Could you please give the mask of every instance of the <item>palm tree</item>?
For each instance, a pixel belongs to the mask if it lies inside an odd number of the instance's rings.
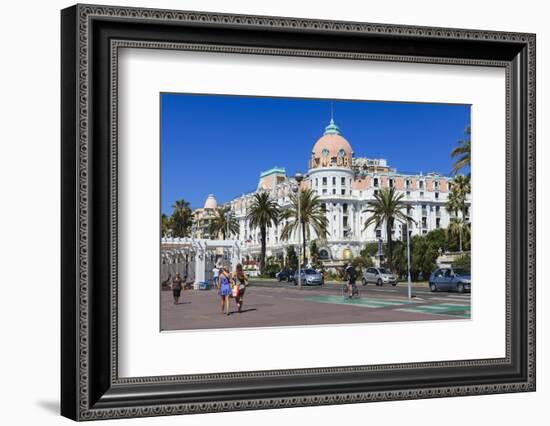
[[[462,252],[462,245],[463,231],[467,229],[466,214],[466,196],[471,192],[470,178],[463,175],[459,175],[454,178],[451,191],[448,196],[448,200],[446,204],[446,209],[454,215],[449,225],[448,233],[451,235],[457,235],[459,239],[459,251]],[[461,213],[461,218],[457,217],[459,212]]]
[[[454,217],[450,219],[449,225],[447,229],[447,234],[450,236],[457,236],[459,239],[459,252],[462,252],[462,245],[463,235],[468,235],[470,229],[467,223],[463,218]]]
[[[174,209],[172,215],[170,219],[172,232],[172,236],[177,237],[185,237],[189,236],[193,221],[193,216],[192,211],[188,202],[182,199],[176,201],[172,208]]]
[[[397,194],[393,188],[384,188],[374,195],[375,199],[368,202],[369,207],[362,212],[370,214],[369,218],[365,221],[363,230],[366,230],[370,225],[374,223],[376,228],[385,223],[388,247],[389,261],[390,269],[392,266],[392,229],[396,219],[407,223],[416,222],[401,210],[406,207],[406,203],[402,201],[403,193]]]
[[[222,239],[225,240],[229,235],[234,234],[238,234],[239,230],[239,225],[237,219],[232,215],[229,205],[224,207],[218,207],[215,211],[214,217],[212,219],[209,227],[209,231],[211,238],[216,235],[222,234]]]
[[[282,212],[281,216],[286,222],[281,233],[281,238],[286,240],[289,239],[293,232],[299,229],[301,224],[302,240],[302,248],[304,255],[304,264],[307,264],[306,251],[306,242],[310,235],[310,228],[312,228],[319,237],[323,238],[327,235],[328,220],[320,198],[309,189],[305,189],[297,194],[292,194],[290,198],[291,206]],[[300,197],[299,201],[300,207],[300,224],[298,221],[298,197]]]
[[[452,158],[458,157],[458,159],[456,160],[452,170],[453,174],[456,174],[463,168],[471,165],[471,137],[470,139],[471,132],[471,128],[469,125],[465,130],[465,134],[467,135],[467,139],[458,141],[458,146],[450,153]]]
[[[261,244],[260,267],[260,272],[263,273],[265,267],[266,245],[266,240],[267,228],[275,225],[278,223],[280,211],[277,202],[270,199],[268,192],[255,193],[255,195],[248,211],[247,218],[251,228],[260,228]]]
[[[459,210],[462,214],[462,218],[466,218],[466,200],[467,196],[471,191],[470,176],[458,175],[453,180],[451,193],[456,195],[459,206]]]

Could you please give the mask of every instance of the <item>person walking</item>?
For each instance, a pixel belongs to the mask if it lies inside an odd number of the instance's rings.
[[[242,307],[244,302],[244,298],[245,290],[248,285],[248,278],[245,273],[241,264],[237,264],[235,273],[234,274],[234,279],[238,288],[238,292],[235,298],[237,305],[239,314],[242,311]]]
[[[220,269],[219,278],[219,283],[220,287],[219,289],[219,293],[221,297],[221,308],[222,314],[224,313],[228,315],[230,314],[229,309],[229,299],[232,293],[231,282],[231,277],[228,266],[224,266],[223,269]]]
[[[217,289],[219,286],[219,272],[220,270],[216,264],[212,270],[213,276],[213,286]]]
[[[172,280],[171,286],[173,294],[174,303],[175,305],[179,303],[179,300],[183,286],[183,282],[184,282],[179,272],[178,273],[177,271],[175,276]]]

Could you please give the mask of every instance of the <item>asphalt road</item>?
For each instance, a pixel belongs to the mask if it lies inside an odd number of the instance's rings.
[[[175,330],[234,328],[359,323],[470,319],[470,294],[464,294],[441,292],[431,293],[426,286],[413,286],[413,299],[407,299],[407,285],[377,287],[371,284],[364,286],[358,285],[360,293],[358,298],[350,299],[342,296],[342,284],[326,284],[322,286],[304,286],[300,289],[292,284],[261,281],[251,281],[246,291],[243,312],[239,313],[233,299],[231,299],[231,314],[228,316],[221,313],[220,298],[215,290],[200,291],[196,290],[184,290],[179,304],[174,306],[171,291],[161,291],[161,330]]]

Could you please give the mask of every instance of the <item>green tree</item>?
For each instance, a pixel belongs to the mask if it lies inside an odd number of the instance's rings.
[[[364,224],[364,231],[372,224],[377,228],[385,224],[386,228],[386,235],[388,247],[388,255],[390,270],[393,266],[392,230],[396,219],[408,223],[415,222],[411,217],[407,215],[401,210],[407,206],[402,200],[404,193],[397,194],[393,188],[385,188],[376,193],[373,200],[368,202],[369,207],[362,212],[371,214]]]
[[[446,251],[448,248],[448,240],[446,230],[442,228],[438,228],[440,229],[435,229],[425,234],[425,238],[426,238],[429,244],[437,250],[441,249],[442,251]]]
[[[470,178],[463,175],[458,175],[453,179],[451,192],[449,193],[448,200],[446,204],[446,208],[452,215],[448,229],[448,236],[456,236],[458,239],[459,252],[463,250],[463,237],[468,231],[468,225],[466,221],[467,197],[471,190]],[[460,212],[461,217],[458,216]]]
[[[451,157],[456,159],[452,170],[453,174],[458,173],[462,168],[471,166],[471,128],[469,125],[465,130],[466,139],[458,141],[458,145],[451,153]]]
[[[405,242],[399,241],[395,241],[393,247],[393,269],[399,277],[403,276],[407,271],[407,265],[408,267],[407,258],[407,246]],[[387,244],[384,248],[384,252],[385,256],[388,256],[388,248]]]
[[[463,236],[469,236],[470,232],[470,229],[468,225],[462,218],[455,217],[450,219],[449,225],[447,231],[449,238],[458,238],[459,244],[458,246],[459,252],[463,252]]]
[[[287,265],[289,268],[294,270],[297,269],[298,265],[298,261],[297,254],[293,245],[286,247]]]
[[[232,234],[239,234],[239,225],[237,220],[231,212],[229,205],[224,207],[219,207],[215,210],[215,214],[210,223],[209,230],[211,238],[220,234],[221,233],[223,241]]]
[[[371,256],[369,257],[377,256],[378,254],[378,243],[376,242],[369,242],[371,243],[366,243],[364,248],[360,251],[360,255],[364,257]]]
[[[310,244],[309,249],[312,267],[317,268],[321,266],[321,265],[319,261],[319,249],[316,240],[312,240]]]
[[[371,257],[367,256],[363,256],[359,255],[361,256],[357,256],[353,259],[351,263],[358,271],[358,273],[362,271],[363,269],[374,266],[374,262],[372,261]]]
[[[455,259],[452,263],[453,267],[458,269],[459,268],[465,270],[469,272],[471,271],[471,258],[470,253],[466,253]]]
[[[286,222],[281,234],[281,238],[285,240],[289,239],[293,232],[297,230],[302,232],[302,248],[304,256],[303,264],[307,264],[306,251],[306,242],[310,235],[310,228],[312,228],[319,237],[323,238],[327,235],[328,220],[322,205],[320,198],[309,189],[306,189],[290,196],[290,206],[282,212],[281,216]],[[298,221],[298,197],[300,197],[300,224]]]
[[[277,258],[273,256],[269,256],[271,257],[266,258],[264,269],[261,273],[261,275],[267,278],[274,278],[277,272],[281,271],[281,264]]]
[[[467,207],[466,202],[468,194],[470,194],[471,190],[471,184],[470,177],[462,175],[458,175],[453,179],[452,184],[451,194],[456,197],[456,201],[463,218],[467,217],[466,216],[466,209]]]
[[[268,228],[277,224],[279,219],[280,212],[279,207],[276,201],[272,200],[267,192],[261,192],[254,195],[253,200],[249,208],[247,216],[251,228],[259,228],[260,230],[261,251],[260,258],[260,272],[263,273],[265,267],[266,251],[266,242],[267,230]]]
[[[411,276],[418,280],[421,273],[424,280],[428,278],[431,273],[437,266],[436,261],[439,254],[438,249],[435,245],[431,244],[429,240],[426,236],[413,236],[411,246],[412,244],[411,265]]]
[[[162,237],[169,236],[171,235],[171,223],[170,219],[167,215],[163,213],[161,216],[161,229]]]
[[[183,199],[181,199],[176,201],[172,207],[173,211],[170,221],[172,234],[173,237],[188,237],[190,233],[193,222],[193,214],[189,203]]]

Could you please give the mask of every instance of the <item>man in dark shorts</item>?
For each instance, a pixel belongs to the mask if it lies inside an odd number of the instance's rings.
[[[178,304],[181,293],[183,286],[184,281],[181,277],[181,276],[179,272],[178,271],[172,281],[172,285],[171,287],[173,292],[174,304]]]
[[[348,278],[348,292],[349,298],[352,298],[357,287],[356,286],[357,272],[354,266],[350,263],[348,263],[347,268],[346,266],[345,272]]]

